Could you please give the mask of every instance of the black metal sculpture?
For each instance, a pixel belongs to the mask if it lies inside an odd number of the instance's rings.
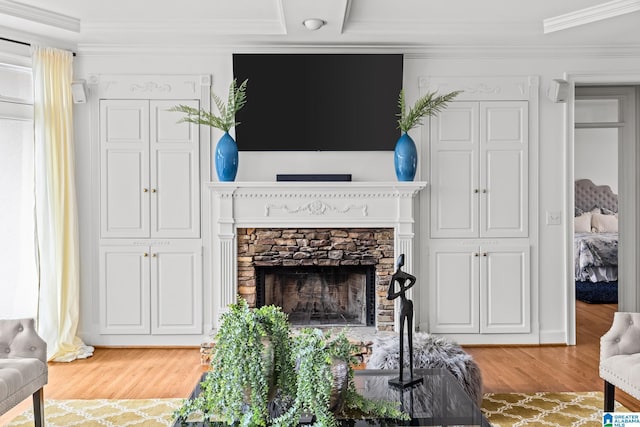
[[[394,379],[389,380],[389,384],[396,387],[405,388],[422,382],[422,378],[414,378],[413,373],[413,302],[406,298],[406,291],[416,284],[416,277],[401,270],[404,265],[405,255],[401,254],[397,260],[396,270],[391,278],[387,295],[387,300],[393,300],[399,297],[401,298],[399,319],[400,324],[399,339],[399,377]],[[406,380],[403,375],[404,361],[404,336],[405,320],[407,325],[407,332],[409,356],[409,365],[410,375]],[[401,288],[396,293],[395,286],[396,281]]]

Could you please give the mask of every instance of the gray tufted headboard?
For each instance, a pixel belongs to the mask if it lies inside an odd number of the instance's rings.
[[[614,212],[618,212],[618,197],[611,189],[608,185],[595,185],[590,179],[581,179],[575,181],[575,208],[585,212],[590,211],[596,207],[605,208]]]

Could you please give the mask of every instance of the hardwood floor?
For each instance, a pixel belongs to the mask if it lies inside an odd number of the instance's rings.
[[[468,347],[464,349],[472,355],[481,368],[485,392],[585,391],[603,391],[603,383],[598,374],[600,337],[610,328],[613,318],[613,314],[617,309],[617,304],[588,304],[578,301],[576,305],[577,334],[575,346],[519,346],[497,347]],[[616,389],[616,399],[632,411],[640,411],[640,402]]]
[[[200,363],[199,348],[178,348],[174,349],[156,348],[148,349],[98,348],[92,358],[66,363],[49,363],[49,383],[45,388],[45,399],[143,398],[186,397],[205,368]],[[485,392],[587,391],[603,390],[603,383],[598,374],[600,336],[609,329],[617,306],[612,304],[590,305],[578,302],[576,313],[578,325],[577,346],[494,346],[465,348],[476,360],[482,371]],[[616,399],[633,411],[640,411],[640,402],[616,389]],[[0,418],[0,425],[4,425],[31,405],[31,401],[27,400]]]

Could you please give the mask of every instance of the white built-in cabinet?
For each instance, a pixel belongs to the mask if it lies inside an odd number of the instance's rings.
[[[532,333],[532,306],[531,253],[536,241],[531,234],[530,130],[532,102],[537,106],[537,78],[451,78],[439,78],[430,83],[440,91],[459,89],[464,91],[441,112],[430,120],[428,152],[430,190],[429,195],[429,233],[428,254],[429,258],[428,327],[430,332],[452,335],[460,342],[491,343],[498,336],[520,336]],[[501,343],[528,341],[520,338],[501,338]]]
[[[198,109],[198,100],[100,100],[101,185],[101,238],[200,238],[200,187],[198,126],[188,123],[177,123],[182,114],[168,111],[173,106],[184,103]]]
[[[526,101],[489,101],[485,102],[452,102],[449,107],[432,120],[431,137],[431,238],[511,237],[528,237],[528,110]]]
[[[100,332],[106,334],[202,334],[202,248],[200,243],[186,240],[182,242],[172,242],[168,246],[116,245],[102,245],[100,249],[100,267],[99,288],[100,310]]]
[[[432,244],[430,255],[430,281],[432,292],[431,333],[530,333],[530,246],[490,246],[476,245],[472,242],[449,242],[445,240]]]
[[[197,108],[209,106],[210,76],[152,76],[104,75],[93,77],[95,100],[96,136],[99,143],[98,160],[100,171],[98,207],[99,223],[98,275],[97,280],[98,333],[93,342],[111,345],[176,345],[199,343],[203,332],[203,244],[201,228],[201,143],[208,144],[209,138],[197,125],[180,121],[182,113],[170,111],[172,107],[182,104]]]

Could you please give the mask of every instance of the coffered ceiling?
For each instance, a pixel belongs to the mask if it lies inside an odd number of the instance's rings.
[[[85,45],[229,46],[292,45],[398,47],[465,48],[478,47],[545,48],[636,48],[640,46],[640,0],[618,0],[607,2],[600,0],[540,0],[527,2],[514,0],[110,0],[0,0],[0,33],[53,37],[66,43]],[[327,24],[315,31],[308,30],[302,23],[306,18],[318,18]]]

